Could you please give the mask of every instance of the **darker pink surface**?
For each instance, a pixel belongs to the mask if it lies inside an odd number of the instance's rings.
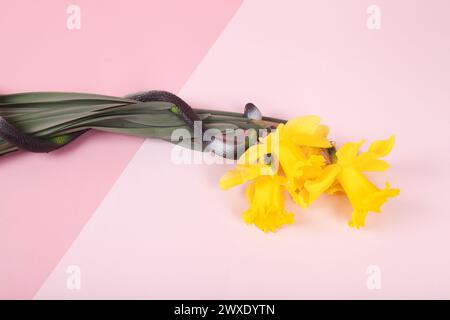
[[[94,1],[80,0],[76,2],[81,8],[81,30],[69,31],[66,27],[68,1],[21,1],[2,3],[0,10],[0,34],[3,45],[0,67],[2,74],[0,85],[0,94],[27,91],[80,91],[116,95],[154,88],[178,91],[212,44],[240,4],[241,0],[225,1]],[[142,142],[142,139],[101,133],[89,133],[71,146],[48,155],[18,154],[0,159],[0,283],[0,298],[31,298],[38,289],[83,227]]]

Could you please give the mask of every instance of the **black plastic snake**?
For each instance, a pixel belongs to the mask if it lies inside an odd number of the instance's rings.
[[[4,117],[0,116],[0,137],[12,145],[22,150],[37,153],[47,153],[56,150],[78,138],[91,129],[86,129],[68,134],[68,138],[65,143],[61,144],[48,139],[31,135],[20,131],[13,125],[7,121]],[[172,93],[165,91],[154,90],[142,93],[137,93],[126,97],[130,99],[141,102],[150,102],[154,101],[167,102],[175,105],[177,109],[177,113],[189,127],[193,128],[195,123],[201,120],[193,109],[184,100]],[[228,146],[221,142],[216,141],[210,144],[212,149],[223,156],[229,158],[236,158],[237,156],[232,146]],[[245,105],[244,115],[248,118],[257,120],[261,119],[261,114],[257,107],[251,103]]]

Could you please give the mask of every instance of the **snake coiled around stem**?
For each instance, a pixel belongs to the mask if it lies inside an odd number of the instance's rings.
[[[58,149],[73,141],[91,129],[84,129],[66,134],[62,142],[55,139],[50,139],[46,137],[41,137],[31,134],[23,132],[5,118],[0,113],[0,137],[7,142],[18,149],[36,153],[47,153]],[[175,94],[165,91],[154,90],[125,96],[126,98],[132,100],[140,102],[154,102],[152,101],[166,102],[174,105],[174,110],[171,110],[185,122],[187,126],[194,130],[195,123],[202,123],[200,118],[189,104]],[[226,158],[232,158],[236,159],[238,156],[234,145],[230,145],[223,141],[216,141],[209,142],[209,150]],[[244,112],[244,116],[250,119],[259,120],[262,118],[260,112],[254,104],[248,103],[245,107]]]

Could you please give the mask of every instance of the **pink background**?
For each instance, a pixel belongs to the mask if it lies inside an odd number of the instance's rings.
[[[352,230],[345,225],[352,210],[345,199],[325,196],[306,211],[288,204],[298,214],[296,223],[274,234],[266,234],[241,222],[240,215],[246,208],[243,186],[224,193],[217,188],[217,181],[230,165],[175,165],[170,162],[171,145],[158,141],[91,132],[71,146],[49,155],[16,154],[0,160],[0,297],[5,298],[343,298],[450,298],[449,252],[450,205],[448,199],[449,161],[450,49],[449,1],[329,1],[188,1],[19,1],[0,3],[0,34],[2,41],[0,93],[46,90],[79,91],[119,95],[146,89],[167,89],[178,93],[193,105],[241,112],[245,102],[252,101],[267,115],[288,118],[306,114],[318,114],[331,128],[331,137],[338,142],[386,138],[394,132],[398,143],[388,159],[393,168],[388,172],[372,176],[379,184],[387,180],[401,189],[401,196],[389,202],[381,215],[369,214],[365,230]],[[66,7],[71,3],[81,6],[82,30],[69,31],[66,27]],[[373,3],[381,7],[381,30],[366,29],[366,8]],[[66,269],[72,264],[81,267],[81,290],[66,289]],[[381,267],[381,290],[368,290],[366,268],[372,264]]]

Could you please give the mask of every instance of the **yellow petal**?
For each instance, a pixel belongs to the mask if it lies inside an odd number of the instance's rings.
[[[322,174],[316,179],[305,182],[305,188],[309,193],[309,197],[308,201],[310,205],[314,201],[323,193],[332,186],[341,170],[341,167],[337,165],[329,165],[324,169]]]
[[[333,184],[326,190],[326,193],[330,195],[339,194],[345,193],[344,192],[344,190],[340,184],[336,179]]]
[[[370,203],[369,210],[375,212],[380,212],[381,210],[381,206],[385,203],[388,198],[398,196],[401,190],[397,189],[393,189],[391,188],[389,183],[387,181],[384,189],[374,194],[370,200]]]
[[[316,116],[305,116],[292,119],[287,122],[283,130],[283,139],[289,139],[297,145],[317,147],[318,148],[328,148],[332,146],[326,137],[328,133],[329,129],[325,126],[320,124],[320,118]]]
[[[327,126],[323,125],[319,125],[316,129],[315,135],[316,134],[318,136],[326,138],[327,137],[329,132],[329,128]]]
[[[330,148],[331,144],[327,138],[322,137],[308,134],[300,133],[293,133],[290,137],[290,138],[296,145],[301,146],[309,146],[319,148]]]
[[[325,158],[321,155],[312,155],[305,161],[303,161],[299,163],[297,163],[296,167],[298,175],[302,177],[303,179],[308,180],[315,179],[321,175],[323,171],[323,167],[324,167],[326,163]]]
[[[389,139],[385,140],[381,140],[375,141],[371,144],[368,151],[372,152],[378,156],[379,157],[383,157],[389,154],[393,147],[395,142],[395,137],[393,134]]]
[[[279,159],[281,167],[287,178],[286,188],[294,201],[302,207],[305,208],[311,203],[309,193],[304,187],[305,182],[309,180],[313,180],[317,178],[322,174],[325,164],[325,160],[323,156],[315,154],[308,155],[304,154],[304,148],[300,148],[289,142],[281,141],[279,148]]]
[[[378,155],[372,152],[364,152],[357,156],[354,162],[354,167],[360,171],[384,171],[388,169],[390,167],[388,163],[382,160],[378,159]]]
[[[289,143],[284,143],[280,144],[278,150],[275,154],[280,163],[282,168],[288,179],[294,179],[298,172],[298,164],[303,162],[307,160],[301,152],[301,150],[294,145]]]
[[[338,164],[344,166],[351,165],[355,159],[358,154],[359,150],[363,144],[365,140],[362,140],[358,142],[352,142],[346,143],[340,147],[336,154],[338,160]]]
[[[293,201],[297,204],[302,208],[307,208],[309,205],[309,195],[308,191],[304,188],[302,187],[301,189],[297,187],[298,186],[292,184],[288,184],[286,187]]]
[[[285,126],[286,130],[290,133],[299,132],[310,134],[315,134],[318,126],[319,126],[321,120],[320,117],[314,115],[310,115],[308,116],[304,116],[298,117],[291,119],[287,122]]]
[[[364,227],[366,217],[368,212],[367,210],[359,209],[354,209],[354,210],[352,213],[351,219],[349,220],[348,225],[353,228],[359,229],[362,227]]]
[[[233,169],[224,174],[219,181],[219,185],[222,190],[226,190],[237,185],[244,183],[250,180],[252,180],[261,175],[274,174],[276,173],[272,170],[270,166],[258,164],[253,165],[238,165]]]

